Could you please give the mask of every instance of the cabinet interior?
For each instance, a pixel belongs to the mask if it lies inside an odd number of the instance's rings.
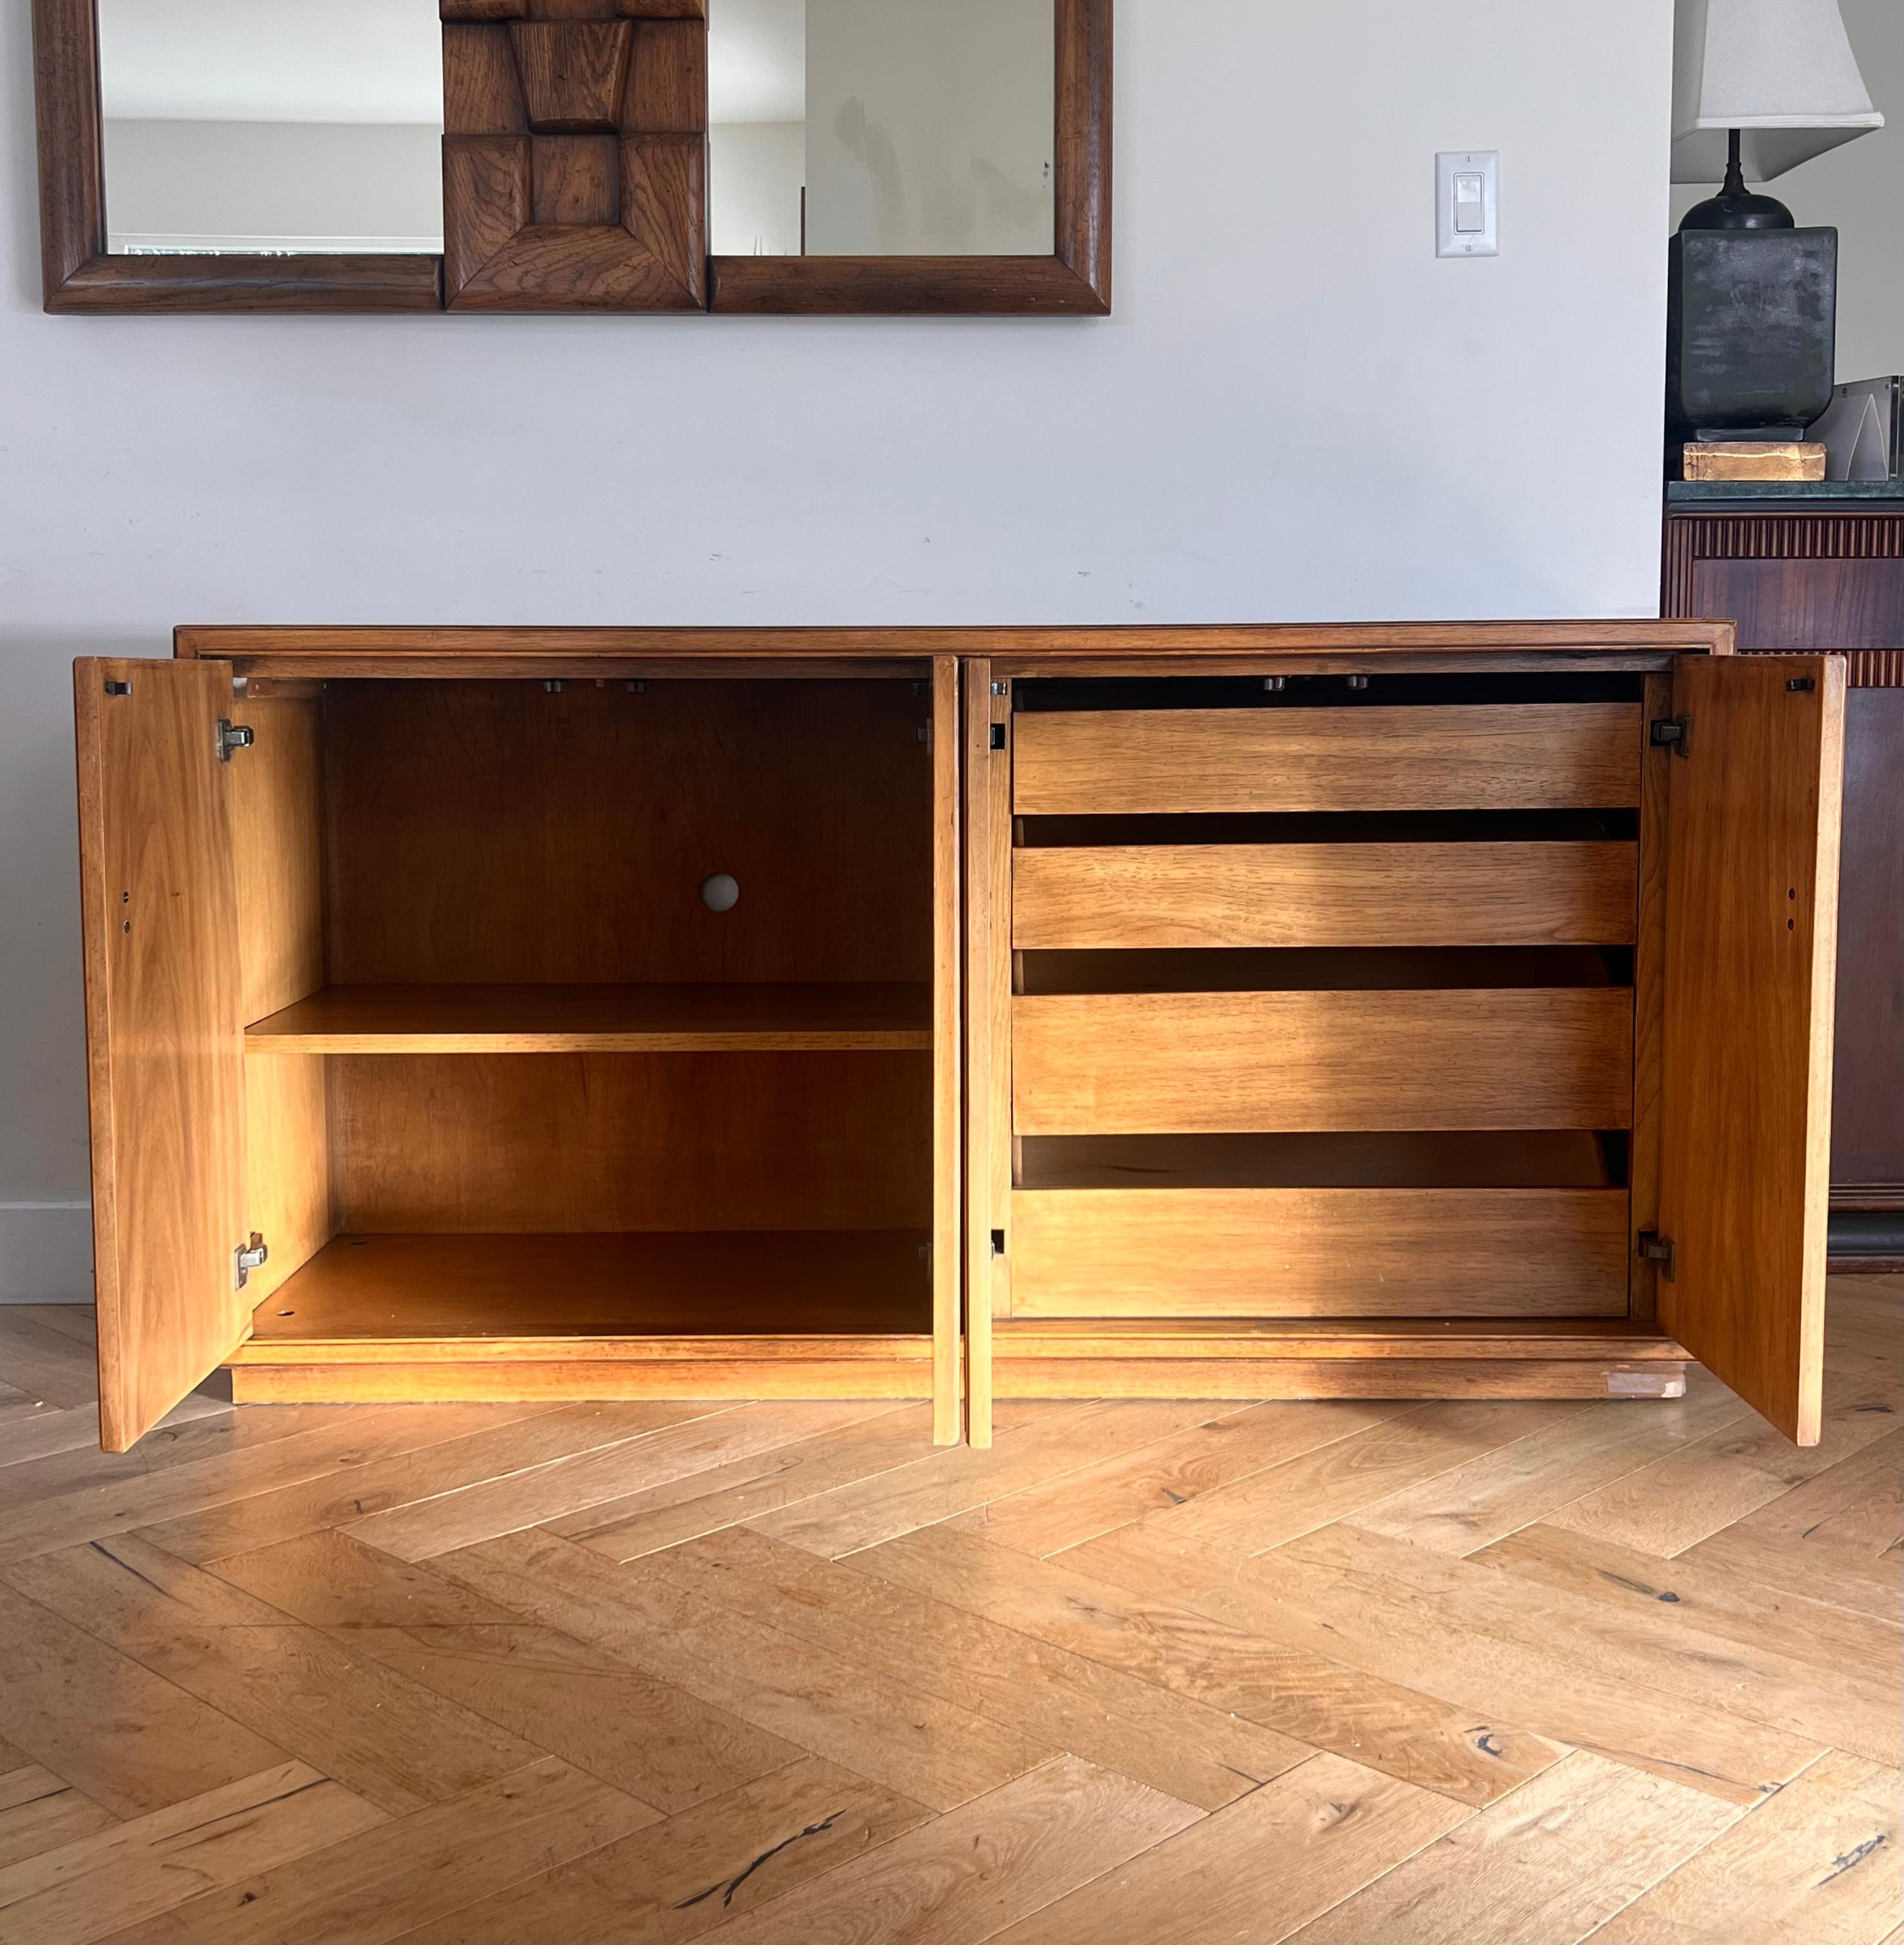
[[[1642,811],[1644,677],[1625,673],[1390,674],[1025,680],[1013,686],[1009,878],[1010,1155],[999,1177],[1009,1237],[991,1294],[1003,1356],[1057,1318],[1092,1321],[1107,1347],[1167,1320],[1628,1318],[1650,1315],[1650,1281],[1632,1272],[1634,1192],[1652,1193],[1653,1095],[1643,1086],[1660,994],[1639,920],[1644,877],[1659,837]]]
[[[259,686],[236,707],[255,735],[231,773],[245,1013],[248,1223],[268,1238],[270,1259],[253,1277],[256,1340],[832,1335],[923,1337],[931,1332],[932,834],[927,685],[884,676],[871,679],[348,680]],[[710,909],[701,887],[719,874],[738,884],[731,910]]]

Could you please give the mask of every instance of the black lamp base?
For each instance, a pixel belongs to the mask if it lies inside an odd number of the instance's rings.
[[[1795,226],[1794,216],[1787,207],[1775,198],[1747,191],[1742,177],[1739,131],[1729,131],[1727,168],[1719,194],[1691,207],[1682,219],[1680,230],[1791,229]]]

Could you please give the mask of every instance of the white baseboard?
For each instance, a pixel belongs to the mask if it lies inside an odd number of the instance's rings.
[[[91,1209],[88,1203],[0,1202],[0,1303],[91,1303],[94,1296]]]

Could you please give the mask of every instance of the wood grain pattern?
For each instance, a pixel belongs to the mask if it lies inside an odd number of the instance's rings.
[[[1199,664],[1225,658],[1298,655],[1398,657],[1448,652],[1471,670],[1476,655],[1493,667],[1567,666],[1568,657],[1585,655],[1590,666],[1609,668],[1634,655],[1732,653],[1736,630],[1729,620],[1631,619],[1615,621],[1441,621],[1024,626],[593,627],[515,625],[386,625],[182,624],[173,631],[178,655],[236,660],[258,674],[344,674],[369,660],[410,671],[414,664],[456,667],[460,658],[513,658],[522,673],[546,672],[549,658],[593,661],[716,656],[751,659],[856,658],[920,660],[938,654],[1008,658],[1013,666],[1080,660],[1129,664],[1147,655],[1192,657]],[[255,667],[258,657],[270,657],[271,669]]]
[[[1636,847],[1623,843],[1453,843],[1110,846],[1018,849],[1012,855],[1012,942],[1015,948],[1165,948],[1628,944],[1634,939]]]
[[[254,744],[230,766],[232,842],[237,909],[243,916],[236,939],[242,988],[242,1018],[251,1022],[300,1000],[324,985],[325,930],[320,704],[316,698],[247,696],[233,704],[254,734]],[[328,1240],[334,1231],[326,1075],[322,1061],[291,1057],[279,1062],[245,1062],[245,1207],[241,1234],[262,1233],[271,1253],[247,1283],[245,1295],[255,1306]]]
[[[534,683],[333,683],[325,696],[329,976],[334,983],[919,982],[932,976],[932,770],[923,739],[931,704],[906,682],[701,681],[575,684],[550,694]],[[737,879],[740,902],[725,914],[704,907],[699,888],[716,871]]]
[[[1107,314],[1111,306],[1112,0],[1055,0],[1056,57],[1053,137],[1054,236],[1050,255],[998,257],[810,257],[716,256],[711,260],[711,310],[752,313]]]
[[[334,1056],[328,1062],[337,1214],[342,1230],[457,1232],[873,1228],[930,1230],[932,1188],[931,1065],[927,1053],[722,1053],[702,1054]]]
[[[1659,1222],[1676,1246],[1676,1276],[1657,1290],[1662,1324],[1751,1404],[1801,1445],[1819,1438],[1829,1130],[1829,1099],[1844,677],[1835,658],[1753,657],[1724,664],[1683,665],[1674,677],[1674,712],[1694,717],[1696,742],[1674,770],[1669,812]],[[1754,1058],[1741,1060],[1730,1026],[1741,1018],[1754,1022]]]
[[[124,1450],[214,1367],[244,1334],[251,1306],[234,1284],[233,1251],[245,1240],[245,1103],[229,767],[217,757],[217,723],[233,707],[229,666],[82,658],[75,664],[89,1092],[93,1146],[94,1247],[99,1308],[101,1441],[109,1450]]]
[[[96,0],[33,0],[33,51],[39,160],[43,308],[53,313],[115,311],[421,311],[440,308],[441,263],[437,257],[379,254],[235,257],[211,254],[120,256],[107,255]]]
[[[1620,989],[1497,989],[1482,991],[1293,991],[1019,996],[1012,1002],[1013,1127],[1021,1135],[1385,1128],[1624,1127],[1631,1113],[1631,999]]]
[[[1637,803],[1636,710],[1631,704],[1601,703],[1284,709],[1033,712],[1016,726],[1013,808],[1018,815],[1619,808]]]
[[[972,1077],[969,1089],[970,1289],[966,1312],[971,1393],[967,1438],[981,1450],[991,1444],[994,1424],[991,1371],[993,1318],[1011,1311],[1010,1201],[1017,1148],[1011,1102],[1011,1015],[1013,962],[1009,940],[1012,707],[1009,682],[993,676],[986,661],[976,665],[967,692],[968,763],[972,831],[968,925],[972,959],[972,997],[968,1027]]]
[[[934,1448],[931,1407],[691,1404],[251,1413],[202,1396],[133,1456],[86,1457],[83,1401],[0,1420],[0,1931],[76,1945],[680,1944],[707,1935],[1159,1945],[1273,1938],[1437,1945],[1690,1945],[1775,1934],[1815,1945],[1893,1945],[1904,1877],[1898,1822],[1900,1316],[1897,1281],[1835,1279],[1822,1444],[1796,1452],[1703,1373],[1683,1403],[1624,1412],[1574,1404],[999,1404],[993,1450]],[[1542,1339],[1510,1324],[1148,1321],[1120,1334],[1176,1348],[1228,1334],[1431,1360],[1437,1335],[1499,1365]],[[30,1352],[37,1392],[79,1401],[91,1362],[84,1312],[0,1313],[0,1354]],[[1618,1542],[1556,1522],[1622,1504],[1685,1509]],[[1004,1319],[998,1329],[1083,1342],[1114,1326]],[[1555,1342],[1656,1348],[1608,1319]]]
[[[648,1337],[714,1339],[930,1333],[930,1287],[921,1251],[924,1231],[652,1231],[620,1235],[340,1235],[276,1293],[239,1355],[247,1361],[291,1361],[291,1349],[335,1358],[344,1344],[396,1348],[414,1362],[424,1343],[498,1355],[504,1345],[558,1346]]]
[[[445,301],[448,308],[535,311],[702,310],[706,301],[705,21],[699,17],[617,17],[604,9],[538,7],[531,19],[481,9],[445,23]]]
[[[931,988],[924,985],[809,984],[363,985],[326,987],[253,1022],[245,1031],[249,1055],[919,1051],[932,1048]]]
[[[931,736],[932,778],[932,1220],[930,1265],[932,1295],[934,1437],[939,1444],[957,1444],[963,1430],[964,1245],[964,1081],[963,1062],[963,890],[960,671],[957,658],[938,658],[933,664]]]
[[[1619,1189],[1140,1189],[1018,1191],[1012,1201],[1014,1317],[1446,1316],[1624,1316],[1627,1310],[1627,1197]]]

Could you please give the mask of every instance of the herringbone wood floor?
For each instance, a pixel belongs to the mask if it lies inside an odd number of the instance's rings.
[[[247,1408],[196,1397],[128,1456],[97,1451],[86,1312],[0,1311],[0,1941],[210,1945],[560,1945],[690,1940],[1099,1945],[1298,1940],[1304,1945],[1899,1945],[1900,1290],[1895,1279],[1834,1286],[1825,1440],[1798,1452],[1707,1379],[1680,1404],[1009,1404],[991,1451],[932,1449],[923,1404]]]

